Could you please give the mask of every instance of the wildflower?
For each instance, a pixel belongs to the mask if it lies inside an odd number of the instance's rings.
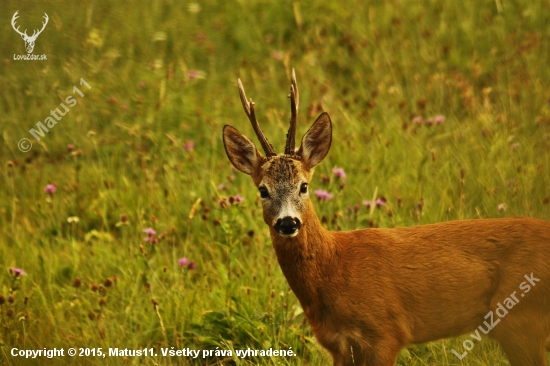
[[[240,202],[244,201],[244,196],[243,198],[240,194],[236,194],[238,195],[233,196],[234,202]]]
[[[20,276],[26,275],[26,274],[23,270],[18,268],[12,267],[10,270],[10,271],[16,278]]]
[[[333,194],[330,193],[324,190],[316,190],[314,193],[319,200],[329,200],[333,198]]]
[[[128,219],[128,216],[126,214],[122,214],[120,217],[120,221],[123,223],[126,223]]]
[[[81,279],[78,277],[76,277],[73,282],[73,287],[78,288],[81,286]]]
[[[368,208],[375,206],[378,208],[382,207],[380,206],[385,206],[387,201],[385,197],[383,196],[381,197],[374,200],[375,201],[367,200],[366,200],[361,203],[366,206]]]
[[[341,168],[334,167],[332,171],[335,175],[341,179],[345,179],[346,177],[346,175],[345,171]]]
[[[67,222],[71,224],[73,223],[77,223],[79,222],[79,218],[76,216],[72,216],[67,218]]]
[[[74,150],[75,146],[72,144],[68,144],[67,147],[68,151],[70,152]]]
[[[206,74],[204,71],[200,70],[196,70],[192,69],[193,70],[189,70],[188,75],[189,79],[204,79],[206,78]]]
[[[158,242],[158,239],[154,236],[157,234],[155,230],[151,228],[148,228],[143,230],[143,232],[147,234],[147,237],[144,238],[144,241],[153,243],[154,244]]]
[[[187,267],[187,269],[192,270],[194,270],[196,267],[197,266],[186,257],[182,257],[184,258],[179,259],[178,264],[182,267]]]
[[[379,207],[384,206],[385,206],[387,201],[385,197],[381,197],[381,198],[375,200],[374,204],[379,208]]]
[[[190,151],[194,150],[194,145],[195,145],[193,141],[190,140],[186,142],[183,148],[184,148],[185,151]]]
[[[435,124],[442,124],[445,120],[446,119],[445,116],[441,115],[436,115],[438,116],[435,116],[434,120]]]
[[[152,236],[156,235],[156,231],[154,229],[150,228],[147,228],[142,231],[148,235],[148,236]]]
[[[425,124],[428,126],[432,126],[434,124],[434,120],[431,118],[429,118],[425,120]]]
[[[418,115],[414,117],[413,117],[411,121],[416,124],[420,124],[424,121],[423,120],[422,116]]]
[[[9,294],[8,298],[8,302],[10,303],[14,303],[15,300],[12,294]]]
[[[220,190],[225,190],[227,189],[227,185],[225,184],[222,184],[218,185],[217,189]]]
[[[54,184],[48,184],[44,189],[45,193],[50,194],[48,195],[53,195],[57,188]]]
[[[508,206],[504,203],[502,203],[498,205],[498,211],[502,212],[506,211],[507,207]]]

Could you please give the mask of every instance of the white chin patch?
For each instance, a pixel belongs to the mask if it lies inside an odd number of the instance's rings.
[[[292,234],[284,234],[280,232],[278,232],[279,235],[284,238],[292,238],[298,235],[299,231],[298,229],[297,231],[296,231]]]

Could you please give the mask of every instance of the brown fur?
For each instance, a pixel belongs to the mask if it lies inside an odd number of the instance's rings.
[[[408,344],[430,341],[463,334],[484,325],[485,315],[515,291],[520,300],[488,335],[500,341],[513,366],[530,365],[546,365],[544,346],[550,331],[550,223],[542,220],[519,218],[455,221],[409,228],[387,229],[368,229],[345,232],[330,232],[323,228],[310,204],[302,231],[294,238],[284,239],[271,229],[271,236],[280,266],[292,289],[298,298],[317,339],[332,354],[335,365],[394,365],[399,351]],[[521,298],[519,286],[531,272],[540,282]]]
[[[323,228],[305,191],[300,188],[310,182],[314,168],[327,155],[331,142],[331,120],[324,112],[303,137],[301,146],[295,155],[281,155],[264,158],[247,138],[230,126],[224,127],[224,143],[228,157],[237,169],[252,176],[255,185],[263,190],[263,218],[268,225],[279,264],[290,286],[302,305],[307,319],[318,342],[330,352],[336,366],[390,366],[395,364],[399,351],[408,344],[426,342],[491,328],[487,335],[500,342],[512,366],[546,366],[545,344],[550,332],[550,222],[529,218],[515,218],[454,221],[408,228],[368,229],[345,232],[332,232]],[[291,233],[284,231],[277,232],[275,223],[285,215],[301,223],[301,227]],[[495,313],[498,305],[515,295],[519,301],[501,319]],[[526,292],[522,285],[530,275],[540,280]],[[487,319],[486,315],[492,311],[494,320]]]

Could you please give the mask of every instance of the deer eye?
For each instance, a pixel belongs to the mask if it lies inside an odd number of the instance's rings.
[[[259,187],[259,190],[261,198],[268,198],[269,196],[269,194],[266,188],[264,187]]]
[[[300,193],[304,194],[308,192],[308,184],[306,183],[302,183],[300,187]]]

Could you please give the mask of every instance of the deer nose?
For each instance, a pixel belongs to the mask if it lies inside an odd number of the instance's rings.
[[[297,232],[301,227],[301,223],[299,219],[288,216],[281,219],[278,219],[275,225],[274,224],[274,229],[281,234],[286,235],[291,235]]]

